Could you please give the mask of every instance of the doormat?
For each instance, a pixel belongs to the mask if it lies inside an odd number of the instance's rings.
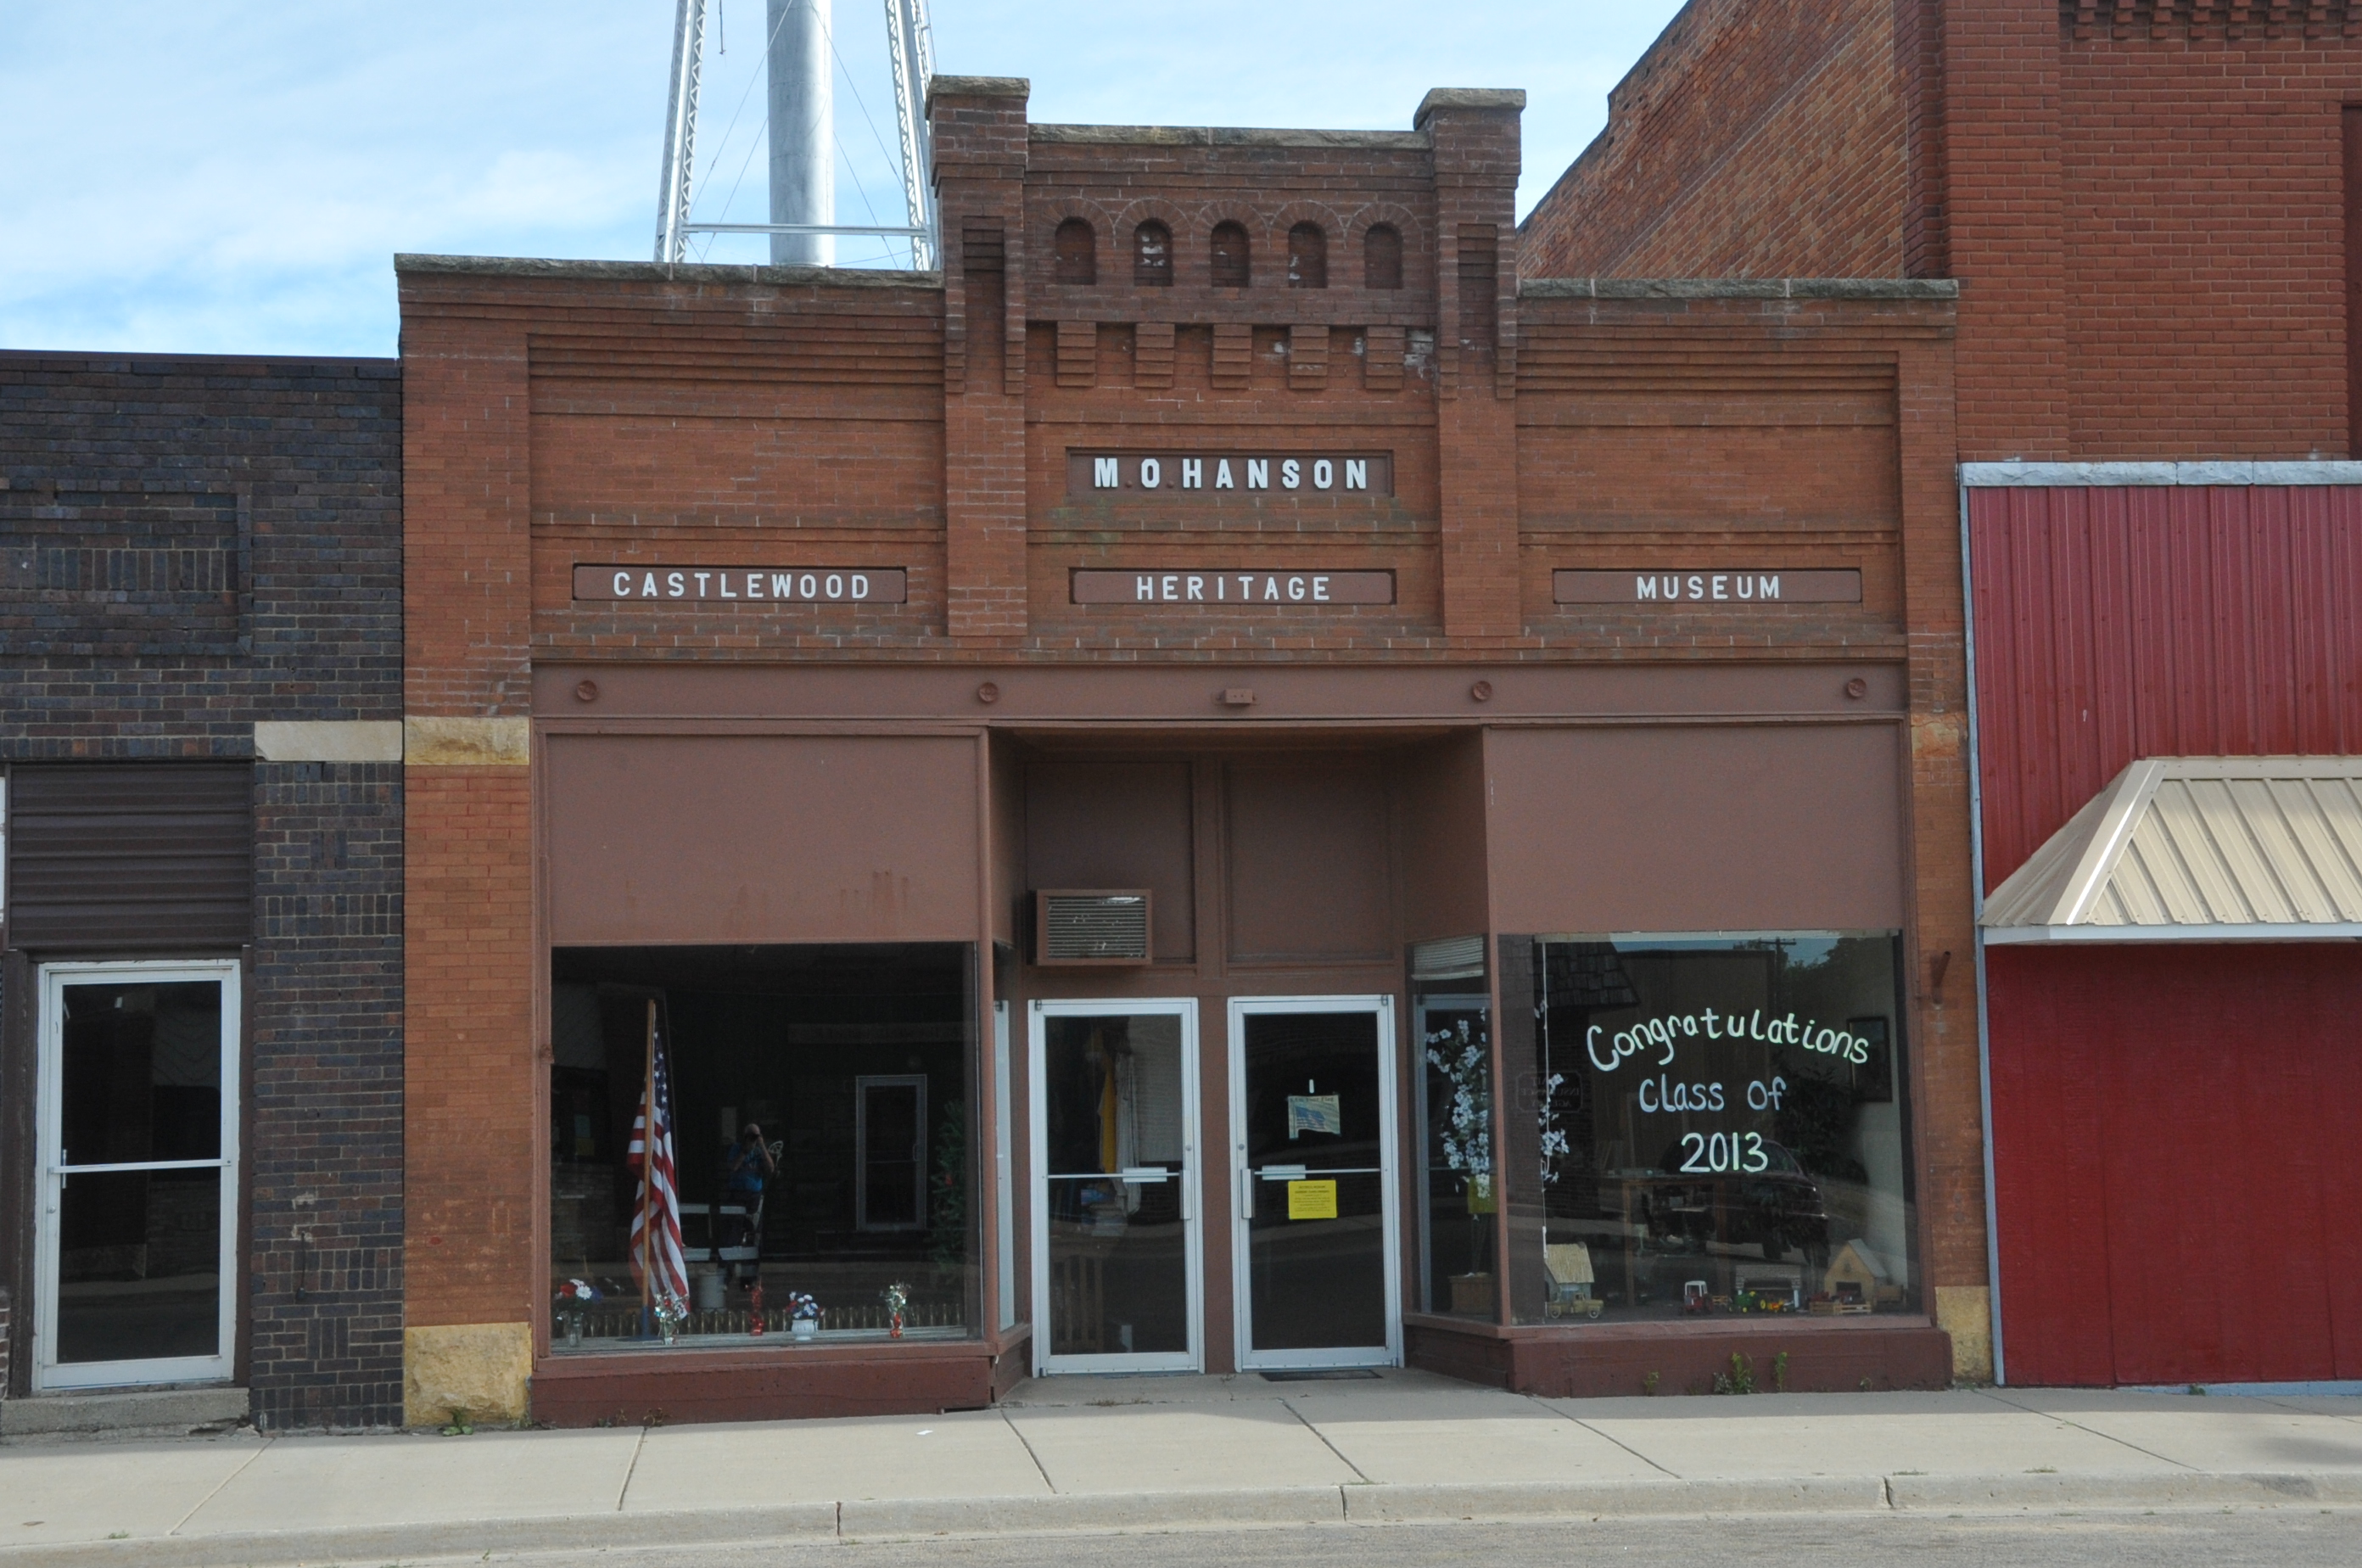
[[[1264,1380],[1276,1383],[1311,1381],[1376,1380],[1382,1375],[1374,1369],[1321,1369],[1265,1371],[1259,1374]]]

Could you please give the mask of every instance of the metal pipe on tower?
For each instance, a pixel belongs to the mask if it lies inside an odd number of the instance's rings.
[[[767,0],[768,38],[769,212],[771,224],[827,226],[834,224],[831,0]],[[773,234],[770,237],[773,264],[828,266],[834,263],[834,237],[822,234]]]

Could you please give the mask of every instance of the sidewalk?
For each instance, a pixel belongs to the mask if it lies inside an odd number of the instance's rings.
[[[0,1562],[185,1565],[420,1557],[521,1549],[1179,1527],[1660,1515],[2362,1506],[2362,1398],[2017,1391],[1540,1400],[1473,1387],[1415,1371],[1370,1379],[1274,1383],[1258,1376],[1037,1379],[992,1411],[759,1425],[261,1439],[249,1432],[169,1441],[16,1443],[0,1448]]]

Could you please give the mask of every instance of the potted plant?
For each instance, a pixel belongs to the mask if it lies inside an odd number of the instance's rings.
[[[785,1298],[789,1310],[791,1334],[794,1339],[800,1341],[816,1338],[822,1309],[813,1296],[807,1293],[790,1291]]]

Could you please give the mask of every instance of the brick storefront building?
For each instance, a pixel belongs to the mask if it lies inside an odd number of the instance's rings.
[[[402,1277],[400,377],[393,362],[12,354],[0,355],[0,766],[5,775],[5,1029],[0,1031],[0,1285],[12,1301],[5,1430],[34,1430],[77,1389],[141,1384],[208,1384],[233,1393],[116,1419],[159,1421],[248,1415],[263,1427],[385,1424],[400,1419]]]
[[[1403,133],[1032,126],[1022,82],[942,77],[930,96],[945,259],[941,275],[403,258],[408,1401],[413,1420],[525,1409],[546,1420],[701,1419],[981,1405],[1028,1372],[1421,1364],[1538,1391],[1705,1387],[1738,1352],[1803,1388],[1937,1385],[1982,1369],[1983,1260],[1948,282],[1605,283],[1536,276],[1513,220],[1521,94],[1437,92]],[[672,1127],[684,1252],[652,1245],[633,1132],[654,1101]]]
[[[2362,1376],[2362,1327],[2352,1300],[2355,1167],[2341,1134],[2362,1101],[2351,1067],[2362,929],[2362,681],[2356,605],[2362,602],[2362,15],[2352,7],[2056,4],[2056,0],[1860,0],[1817,10],[1762,0],[1698,0],[1617,91],[1610,127],[1527,221],[1521,243],[1531,271],[1943,276],[1959,280],[1958,458],[1975,615],[1981,856],[2002,1372],[2014,1383],[2301,1381]]]

